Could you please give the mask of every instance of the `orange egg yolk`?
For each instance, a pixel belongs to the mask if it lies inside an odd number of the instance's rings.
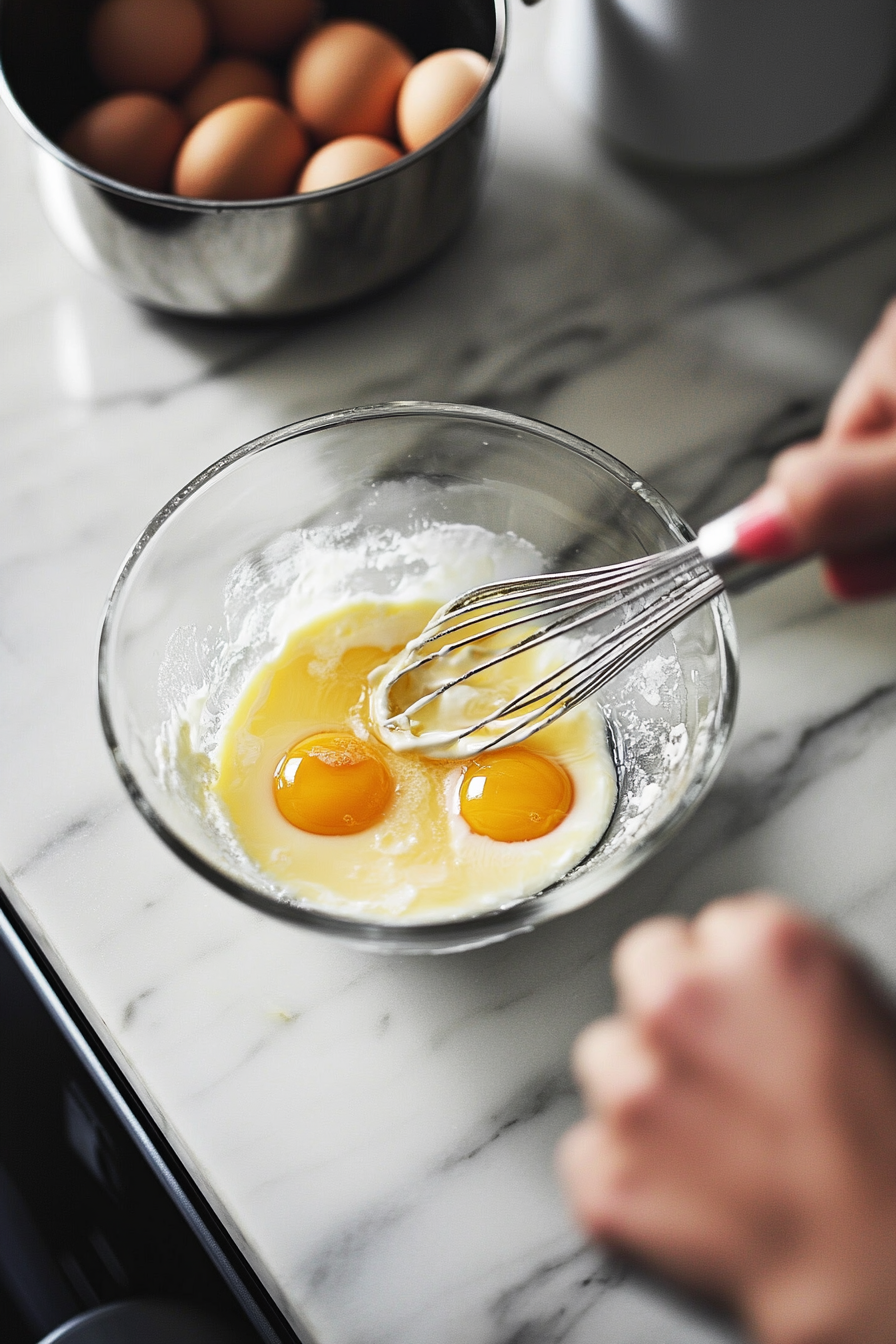
[[[514,842],[539,838],[554,830],[569,813],[573,800],[573,785],[570,776],[560,764],[521,747],[512,747],[485,754],[470,763],[465,772],[460,791],[460,812],[473,832],[501,842]]]
[[[300,830],[320,835],[351,835],[367,829],[383,815],[393,795],[394,783],[389,770],[375,748],[345,732],[323,732],[308,737],[294,744],[281,759],[274,773],[274,796],[279,811],[288,822]]]

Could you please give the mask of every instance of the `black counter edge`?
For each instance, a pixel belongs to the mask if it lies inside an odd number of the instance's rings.
[[[295,1331],[161,1131],[121,1069],[37,943],[6,890],[6,874],[0,881],[0,937],[76,1054],[135,1143],[239,1303],[248,1320],[266,1344],[312,1344],[312,1340],[303,1340]]]

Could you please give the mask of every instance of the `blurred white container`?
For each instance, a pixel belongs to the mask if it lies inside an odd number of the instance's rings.
[[[867,114],[886,89],[896,56],[896,0],[552,0],[552,34],[549,50],[549,68],[553,84],[562,97],[597,122],[610,139],[639,155],[674,165],[716,169],[761,167],[798,157],[839,138]]]

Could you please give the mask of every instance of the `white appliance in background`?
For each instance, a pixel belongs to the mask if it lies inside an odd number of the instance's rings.
[[[548,58],[550,80],[561,97],[597,124],[619,147],[662,164],[701,169],[744,169],[770,166],[803,156],[837,140],[865,117],[885,93],[896,58],[896,0],[550,0],[553,13]]]

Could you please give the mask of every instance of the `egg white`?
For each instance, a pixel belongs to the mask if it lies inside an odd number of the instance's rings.
[[[495,536],[478,527],[425,528],[413,536],[413,563],[387,597],[369,591],[352,569],[350,581],[326,590],[326,570],[315,565],[313,580],[304,594],[295,585],[271,621],[281,635],[278,649],[257,667],[223,725],[214,759],[220,772],[227,758],[248,762],[253,770],[251,808],[241,810],[239,824],[229,812],[227,789],[213,784],[237,843],[261,872],[274,881],[285,898],[361,919],[407,923],[451,921],[511,905],[551,886],[595,848],[613,815],[617,791],[616,773],[604,718],[594,701],[584,703],[532,738],[528,746],[562,764],[573,780],[574,798],[569,814],[549,835],[506,844],[472,832],[461,814],[459,796],[465,763],[447,762],[434,772],[432,762],[382,749],[372,730],[369,686],[359,684],[357,701],[342,722],[302,716],[300,711],[262,748],[257,738],[232,739],[250,700],[257,704],[264,681],[297,647],[313,651],[307,655],[322,685],[333,684],[340,659],[350,648],[382,649],[384,656],[418,632],[437,606],[469,585],[532,570],[532,549],[513,538]],[[396,795],[384,815],[367,830],[351,836],[316,836],[294,828],[279,815],[270,783],[277,753],[314,731],[346,728],[378,745],[396,781]],[[371,546],[381,572],[401,558],[393,553],[410,539],[397,538]],[[329,570],[345,579],[345,548]],[[434,820],[433,801],[437,789],[439,818]],[[558,649],[548,656],[563,658],[564,650]]]

